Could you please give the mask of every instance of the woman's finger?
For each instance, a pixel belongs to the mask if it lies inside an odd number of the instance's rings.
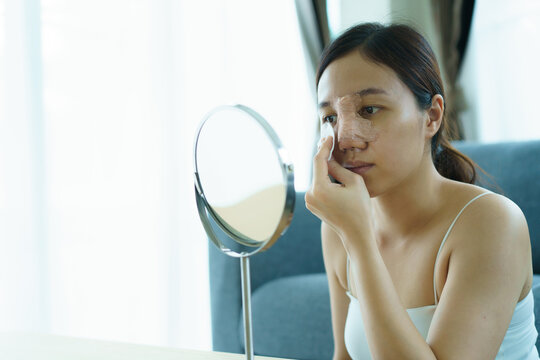
[[[333,142],[331,137],[327,137],[327,138],[323,140],[319,149],[313,160],[313,185],[330,182],[328,175],[328,160]]]
[[[357,178],[361,176],[343,167],[336,161],[333,159],[328,162],[328,173],[338,181],[342,184],[346,186],[350,184],[351,185],[355,183],[361,179]]]

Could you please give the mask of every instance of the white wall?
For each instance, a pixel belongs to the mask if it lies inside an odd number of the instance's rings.
[[[468,139],[486,142],[514,141],[540,139],[540,124],[538,112],[538,85],[540,81],[540,40],[540,2],[532,0],[505,1],[501,0],[477,0],[470,41],[462,71],[459,78],[468,106],[462,117]]]

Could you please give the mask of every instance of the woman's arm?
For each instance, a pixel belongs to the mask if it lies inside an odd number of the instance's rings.
[[[334,351],[333,360],[349,360],[351,359],[346,349],[344,341],[344,330],[350,299],[346,296],[346,291],[341,284],[337,275],[338,271],[343,271],[338,268],[346,259],[346,253],[340,238],[322,221],[321,230],[323,255],[325,267],[327,275],[330,295],[330,299],[334,345]]]
[[[526,222],[520,209],[508,199],[498,195],[489,195],[470,205],[463,213],[449,237],[445,246],[452,246],[447,277],[426,341],[420,336],[400,302],[388,272],[373,241],[367,241],[352,233],[345,241],[356,244],[351,249],[351,265],[365,326],[369,330],[366,334],[373,359],[494,359],[507,330],[520,294],[530,270],[530,246]]]
[[[511,320],[524,286],[532,274],[532,265],[529,234],[525,218],[518,206],[508,199],[499,195],[488,195],[470,205],[464,212],[452,231],[447,241],[451,251],[448,268],[448,273],[437,310],[433,319],[427,341],[440,359],[492,359],[496,356]]]

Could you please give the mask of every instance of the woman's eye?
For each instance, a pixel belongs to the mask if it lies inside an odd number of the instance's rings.
[[[336,116],[337,115],[330,115],[328,116],[324,116],[323,118],[323,122],[327,122],[331,124],[335,122]]]
[[[361,115],[372,115],[376,113],[380,110],[380,108],[376,106],[366,106],[361,109]]]

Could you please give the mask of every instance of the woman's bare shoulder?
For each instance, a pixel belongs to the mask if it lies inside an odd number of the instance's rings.
[[[487,194],[470,203],[465,209],[466,213],[459,221],[472,226],[466,229],[474,232],[477,229],[481,229],[481,225],[488,225],[491,227],[499,227],[513,224],[519,227],[526,226],[525,216],[517,204],[505,196],[490,191],[477,185],[462,183],[455,181],[450,181],[445,188],[445,196],[448,200],[448,204],[453,203],[457,206],[456,209],[462,209],[472,200],[476,197],[485,193]]]
[[[500,194],[490,192],[468,204],[456,221],[448,237],[448,246],[452,254],[450,258],[455,260],[458,258],[469,259],[479,267],[479,259],[503,266],[514,266],[523,270],[519,276],[524,281],[530,269],[530,262],[522,259],[530,259],[531,255],[530,242],[527,223],[524,215],[519,206],[510,199]],[[489,191],[474,185],[464,184],[456,187],[456,194],[457,202],[461,203],[461,210],[471,200],[475,197]]]
[[[530,244],[527,222],[523,213],[517,204],[510,199],[500,194],[491,193],[475,201],[468,206],[466,215],[461,220],[461,229],[456,229],[462,236],[475,240],[471,246],[476,244],[481,247],[487,246],[492,247],[496,245],[514,246],[519,244],[528,248]]]

